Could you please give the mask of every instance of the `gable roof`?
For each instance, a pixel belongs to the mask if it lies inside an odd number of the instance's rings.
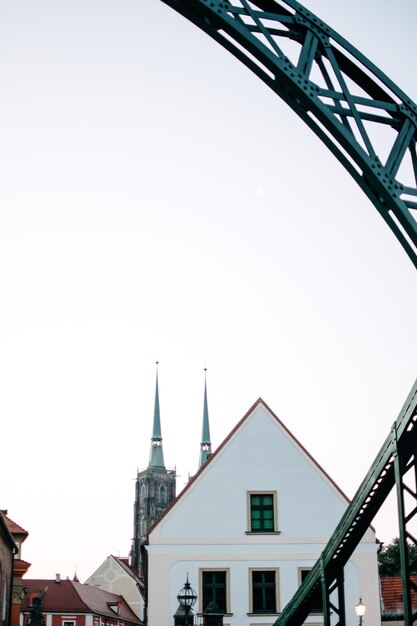
[[[115,561],[118,566],[129,576],[138,587],[142,590],[144,586],[144,582],[133,570],[129,565],[127,557],[117,557],[113,555],[109,555],[85,582],[85,584],[92,584],[90,581],[97,576],[102,575],[98,573],[104,569],[102,568],[108,567],[111,560]]]
[[[263,406],[276,421],[298,448],[307,456],[310,461],[319,471],[323,475],[324,475],[346,502],[348,504],[349,500],[346,495],[329,475],[299,441],[279,418],[261,398],[258,399],[225,438],[213,454],[210,455],[204,464],[188,482],[179,494],[166,508],[150,527],[148,533],[149,535],[168,513],[178,502],[220,453],[233,437],[236,433],[251,416],[255,409],[259,406]]]
[[[140,590],[143,590],[144,584],[143,580],[137,575],[129,565],[127,561],[129,561],[127,559],[116,557],[112,555],[115,560],[126,573],[133,579],[135,583],[139,586]]]
[[[115,612],[109,607],[112,605],[118,604],[118,613],[119,619],[123,619],[127,621],[138,623],[139,621],[137,617],[122,596],[115,594],[84,584],[73,582],[73,584],[81,600],[95,613],[106,615],[114,617]]]
[[[11,551],[16,554],[18,550],[11,532],[8,525],[5,514],[0,511],[0,536],[2,536],[5,542],[8,544]]]
[[[29,533],[19,525],[9,518],[7,514],[3,512],[2,511],[2,515],[11,534],[14,535],[20,535],[24,537],[25,538],[27,537]]]
[[[26,612],[30,610],[33,595],[42,591],[46,591],[43,601],[43,612],[73,613],[93,613],[114,619],[117,613],[109,607],[118,605],[117,619],[137,624],[142,624],[122,596],[105,591],[94,587],[70,580],[57,581],[45,579],[25,579],[24,582],[27,587],[27,592],[22,601],[21,610]]]

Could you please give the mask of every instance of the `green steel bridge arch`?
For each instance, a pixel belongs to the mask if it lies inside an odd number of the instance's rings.
[[[333,153],[364,191],[393,232],[417,269],[417,106],[396,84],[345,39],[295,0],[162,0],[208,34],[247,66],[295,111]],[[380,139],[383,134],[384,140],[382,149]]]
[[[393,81],[346,40],[296,0],[161,0],[208,34],[247,66],[297,113],[331,151],[355,180],[377,209],[417,268],[417,106]],[[395,486],[398,512],[405,626],[411,626],[417,618],[412,609],[411,590],[417,591],[417,587],[411,578],[410,543],[417,544],[410,525],[417,521],[417,380],[380,451],[317,563],[276,622],[277,626],[301,626],[320,598],[323,604],[324,626],[347,626],[344,594],[344,567],[388,495]]]

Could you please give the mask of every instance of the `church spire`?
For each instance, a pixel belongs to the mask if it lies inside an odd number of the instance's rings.
[[[212,450],[211,449],[210,435],[209,422],[208,408],[207,397],[207,385],[206,376],[207,368],[205,368],[204,401],[203,415],[202,438],[200,446],[200,455],[199,468],[203,465],[211,454]]]
[[[149,467],[160,467],[164,468],[164,461],[162,445],[159,399],[158,376],[158,366],[159,362],[157,360],[156,365],[156,379],[155,398],[154,413],[153,428],[149,461]]]
[[[142,578],[145,572],[143,559],[144,551],[143,546],[147,541],[149,528],[175,498],[176,480],[176,470],[165,469],[162,442],[158,379],[158,362],[156,362],[156,378],[154,416],[148,468],[137,472],[135,488],[134,519],[134,524],[132,544],[130,555],[130,564],[132,569]]]

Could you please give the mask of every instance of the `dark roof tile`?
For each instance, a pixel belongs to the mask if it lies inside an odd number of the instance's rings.
[[[116,616],[115,611],[111,609],[109,605],[118,605],[117,619],[136,624],[141,623],[122,596],[99,589],[92,586],[69,580],[58,581],[45,579],[24,579],[23,583],[27,586],[27,592],[22,602],[21,610],[26,612],[30,610],[33,595],[41,591],[46,591],[43,602],[43,609],[45,613],[51,612],[70,613],[94,613],[112,618]]]
[[[13,534],[23,535],[26,537],[30,534],[19,525],[9,518],[7,515],[3,513],[3,517],[8,527],[9,531]]]
[[[399,577],[385,577],[381,578],[381,595],[383,612],[391,613],[403,613],[403,601],[402,578],[398,576]],[[411,589],[411,600],[413,611],[417,611],[417,592]],[[417,576],[411,576],[411,580],[417,585]]]

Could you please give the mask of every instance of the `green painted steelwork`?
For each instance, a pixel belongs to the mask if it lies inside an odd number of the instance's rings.
[[[295,111],[333,153],[361,187],[387,223],[417,268],[417,154],[416,150],[417,128],[417,106],[397,85],[346,40],[296,0],[167,0],[162,0],[207,33],[246,65]],[[384,150],[373,141],[375,127],[379,138],[388,130]]]
[[[413,624],[411,606],[411,589],[417,590],[416,586],[411,579],[407,540],[417,544],[415,537],[408,531],[408,525],[417,513],[416,472],[417,460],[415,455],[417,448],[417,381],[416,381],[400,413],[374,462],[321,556],[304,583],[284,610],[276,625],[283,626],[302,624],[310,612],[318,595],[322,593],[328,608],[325,613],[325,624],[330,623],[329,599],[332,592],[340,585],[338,581],[345,565],[393,487],[397,486],[401,552],[403,587],[404,617],[405,626]],[[404,508],[404,495],[405,491],[414,504],[407,515]],[[339,607],[332,606],[339,614],[339,623],[344,626],[345,620],[339,598]],[[414,474],[410,483],[405,481],[405,477],[411,470]]]
[[[417,150],[417,106],[398,86],[353,46],[320,19],[295,0],[162,0],[212,37],[247,66],[296,112],[332,152],[364,191],[393,232],[417,269]],[[411,589],[417,590],[410,576],[409,542],[417,543],[409,528],[417,513],[417,380],[399,416],[373,464],[320,558],[275,624],[281,626],[301,626],[322,596],[324,626],[336,625],[346,626],[344,590],[344,567],[391,490],[396,486],[398,509],[405,626],[413,625]],[[372,140],[376,136],[387,135],[383,149]],[[414,503],[409,512],[405,511],[405,496]]]

